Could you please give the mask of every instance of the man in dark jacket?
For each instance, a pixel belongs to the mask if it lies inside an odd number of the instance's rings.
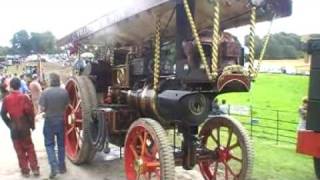
[[[57,175],[58,171],[61,173],[66,173],[65,158],[64,135],[64,113],[66,108],[69,103],[69,97],[68,92],[64,89],[60,87],[60,76],[54,73],[49,74],[50,81],[50,87],[41,94],[39,103],[42,111],[45,112],[44,134],[45,144],[46,149],[50,166],[51,166],[51,172],[49,178],[53,178]],[[58,159],[55,152],[55,136],[57,140],[58,150]]]
[[[11,137],[13,141],[14,147],[16,151],[22,175],[29,178],[30,167],[35,176],[39,176],[39,169],[37,159],[32,140],[31,135],[30,129],[35,130],[34,117],[34,112],[32,103],[29,97],[23,94],[19,90],[21,83],[18,78],[13,78],[10,82],[10,87],[14,90],[4,98],[3,103],[1,110],[1,116],[5,123],[11,130]]]

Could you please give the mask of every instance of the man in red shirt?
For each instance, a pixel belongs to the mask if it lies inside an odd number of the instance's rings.
[[[30,129],[34,130],[35,126],[34,121],[34,117],[35,117],[32,103],[29,97],[23,94],[19,90],[21,83],[18,78],[13,78],[10,82],[10,86],[13,91],[3,99],[3,102],[1,110],[1,116],[5,123],[9,128],[11,132],[11,139],[12,137],[14,147],[16,151],[22,175],[29,178],[30,168],[35,176],[39,176],[39,169],[36,155],[31,137]]]

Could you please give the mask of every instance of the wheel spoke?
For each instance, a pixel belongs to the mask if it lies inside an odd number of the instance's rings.
[[[209,179],[209,180],[213,179],[212,171],[211,170],[210,165],[214,163],[217,163],[215,162],[209,162],[209,160],[202,160],[204,161],[200,161],[200,163],[198,165],[200,169],[200,171],[204,171],[204,174],[205,172],[207,178],[204,179]]]
[[[222,163],[225,165],[224,171],[225,169],[225,180],[228,180],[228,169],[226,167],[225,162]]]
[[[233,134],[232,129],[228,129],[228,139],[226,147],[228,148],[230,146],[232,138],[232,132]]]
[[[218,164],[220,163],[217,161],[216,160],[214,170],[213,179],[216,180],[217,178]]]
[[[141,172],[140,171],[140,167],[139,170],[137,173],[138,173],[136,179],[136,180],[140,180]]]
[[[227,162],[224,162],[224,167],[225,165],[226,170],[230,172],[232,176],[236,177],[236,175],[232,170],[230,166],[229,166]]]
[[[72,104],[69,103],[68,106],[71,110],[72,112],[74,110],[74,106],[73,108]]]
[[[146,165],[146,167],[151,168],[161,167],[160,166],[160,162],[147,162]]]
[[[243,160],[239,158],[232,155],[230,155],[231,158],[237,161],[242,163]]]
[[[72,132],[74,131],[75,127],[74,126],[70,126],[72,127],[66,132],[67,136]]]
[[[147,132],[144,132],[144,136],[142,142],[142,146],[141,144],[142,148],[141,151],[141,155],[142,157],[145,153],[146,146],[147,144],[146,145],[147,136]]]
[[[151,179],[152,173],[151,172],[147,173],[149,174],[149,177],[147,178]]]
[[[210,134],[210,137],[214,140],[217,145],[218,146],[219,146],[219,142],[218,141],[213,134]]]
[[[218,127],[217,130],[217,140],[218,144],[217,144],[219,148],[220,146],[220,127]]]
[[[128,147],[130,147],[130,149],[132,152],[135,159],[138,159],[139,157],[133,145],[132,144]]]
[[[152,179],[151,178],[151,173],[150,172],[146,172],[144,175],[144,180]]]
[[[78,98],[76,92],[74,92],[73,95],[72,107],[74,107],[76,106],[76,103]],[[75,108],[73,108],[73,109],[74,109]]]
[[[73,113],[78,112],[81,102],[81,99],[79,99],[78,103],[76,105],[73,110]]]
[[[161,175],[159,170],[157,170],[154,172],[157,177],[158,180],[160,180]]]
[[[78,152],[80,148],[80,145],[78,139],[76,143],[76,148],[75,152]]]
[[[142,134],[146,133],[145,132],[141,133],[138,137],[138,138],[141,144],[143,144],[143,141]]]
[[[82,119],[76,119],[75,122],[78,123],[82,123]]]
[[[238,140],[236,143],[229,147],[229,150],[231,150],[241,145],[239,144]]]
[[[80,129],[79,130],[76,126],[75,129],[77,135],[77,139],[81,141],[83,141],[83,138],[82,140]]]

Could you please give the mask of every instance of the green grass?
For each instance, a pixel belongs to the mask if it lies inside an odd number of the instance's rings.
[[[255,83],[252,84],[251,92],[247,93],[231,93],[222,95],[217,98],[222,99],[226,99],[228,104],[234,104],[251,105],[254,107],[282,110],[289,111],[297,111],[297,110],[301,103],[302,98],[307,95],[308,91],[308,76],[298,76],[278,74],[259,74],[259,75]]]
[[[295,146],[284,144],[286,145],[276,145],[272,142],[258,139],[255,139],[254,143],[255,151],[255,160],[254,164],[252,180],[315,180],[316,178],[314,174],[313,161],[311,157],[306,156],[295,153]]]

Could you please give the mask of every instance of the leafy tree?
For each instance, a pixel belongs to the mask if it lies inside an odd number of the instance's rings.
[[[30,54],[31,49],[30,44],[29,38],[31,38],[26,30],[21,30],[13,35],[13,37],[11,41],[12,45],[12,48],[19,54],[21,54],[25,55]]]
[[[55,53],[57,52],[56,45],[55,47],[56,40],[54,36],[50,31],[42,33],[33,32],[29,35],[27,31],[26,30],[22,30],[16,33],[15,33],[11,41],[12,45],[12,47],[9,51],[9,53],[13,54],[17,54],[26,55],[33,53],[49,53],[47,54]]]
[[[288,46],[284,46],[283,49],[283,53],[284,53],[286,57],[283,57],[289,59],[294,59],[298,57],[299,57],[299,53],[298,52],[295,48],[296,47],[292,46],[286,45]]]
[[[54,36],[51,32],[39,33],[31,32],[30,44],[34,53],[54,53],[55,51],[55,43],[56,41]]]
[[[5,56],[9,53],[9,49],[11,48],[7,47],[1,47],[0,45],[0,56]]]
[[[301,45],[301,37],[297,35],[292,33],[288,33],[280,32],[281,33],[272,34],[267,48],[264,57],[264,59],[295,59],[303,57],[303,53],[300,49]],[[256,58],[259,58],[262,48],[264,44],[264,40],[266,37],[261,38],[257,36],[255,36],[255,42]],[[248,45],[248,36],[246,36],[245,42],[247,47]]]

